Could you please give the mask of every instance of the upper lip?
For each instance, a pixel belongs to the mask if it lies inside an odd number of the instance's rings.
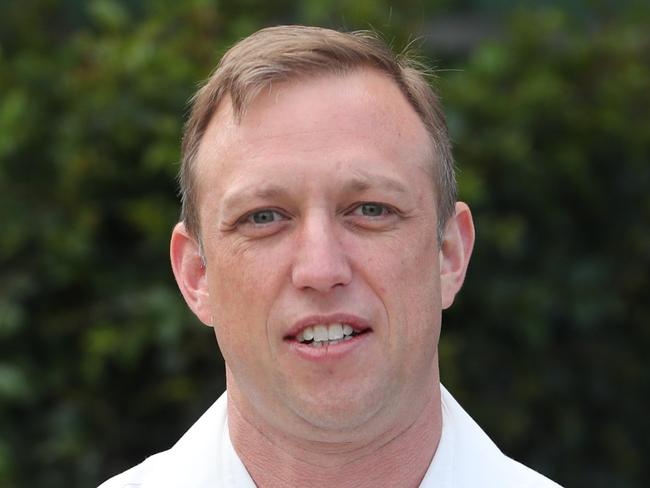
[[[286,339],[295,338],[300,332],[306,328],[321,324],[327,325],[336,323],[347,324],[353,328],[355,332],[361,332],[371,329],[369,322],[358,316],[346,313],[335,313],[333,314],[320,314],[307,316],[296,321],[286,333],[284,337]]]

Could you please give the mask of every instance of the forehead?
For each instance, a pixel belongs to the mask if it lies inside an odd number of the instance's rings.
[[[428,132],[417,114],[397,85],[387,76],[373,69],[359,69],[343,75],[326,75],[307,77],[273,84],[263,90],[246,109],[240,120],[235,117],[230,101],[226,99],[221,103],[208,126],[200,144],[195,171],[199,196],[215,182],[215,171],[223,180],[230,171],[255,171],[276,159],[308,161],[314,159],[330,158],[333,167],[352,161],[372,163],[377,160],[389,160],[398,164],[411,163],[419,166],[430,175],[433,156],[432,146]]]

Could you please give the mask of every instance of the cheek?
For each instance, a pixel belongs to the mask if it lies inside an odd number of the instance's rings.
[[[215,330],[224,356],[228,356],[230,348],[242,353],[246,350],[251,350],[251,344],[265,344],[268,313],[280,288],[280,274],[279,259],[271,254],[250,252],[236,253],[221,249],[214,253],[208,267],[208,280]]]
[[[438,257],[435,233],[425,230],[424,232],[410,233],[408,238],[401,239],[384,252],[385,259],[378,261],[376,272],[377,280],[376,289],[384,302],[397,341],[407,347],[421,346],[422,341],[434,343],[437,339],[440,317],[440,282]]]
[[[411,273],[410,278],[412,286],[412,291],[413,311],[418,312],[424,320],[433,320],[436,315],[439,315],[440,307],[440,278],[438,253],[436,239],[436,235],[427,235],[427,239],[423,239],[418,246],[414,247],[412,252],[407,258],[409,265],[404,267],[411,269]]]
[[[208,262],[208,275],[211,297],[221,316],[224,312],[232,309],[238,312],[246,312],[247,308],[240,305],[250,303],[251,307],[265,296],[263,292],[264,283],[272,270],[269,264],[274,261],[267,259],[267,254],[245,249],[228,242],[222,242],[214,251]]]
[[[366,256],[363,260],[365,268],[370,269],[378,276],[377,284],[379,290],[391,292],[400,292],[400,287],[405,286],[420,289],[434,286],[439,281],[438,256],[435,235],[428,231],[416,233],[407,233],[399,238],[390,239],[375,246],[364,245],[357,250],[359,256]]]

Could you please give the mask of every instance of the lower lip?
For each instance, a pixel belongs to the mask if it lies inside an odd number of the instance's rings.
[[[316,347],[293,340],[288,341],[290,351],[294,352],[304,359],[312,361],[327,361],[340,359],[366,344],[372,334],[369,331],[362,334],[355,336],[348,340],[342,340],[335,344],[324,344],[320,347]]]

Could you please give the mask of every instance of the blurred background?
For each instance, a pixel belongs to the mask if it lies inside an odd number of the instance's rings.
[[[615,1],[401,0],[400,4],[382,0],[187,0],[27,0],[0,2],[0,487],[89,487],[171,445],[224,390],[224,368],[211,330],[192,317],[178,292],[168,264],[168,239],[179,212],[175,175],[178,169],[180,136],[189,98],[230,44],[261,27],[281,23],[304,23],[348,29],[374,28],[398,50],[413,41],[428,64],[439,69],[434,84],[443,99],[458,162],[461,198],[473,207],[478,239],[464,290],[444,319],[441,347],[442,381],[505,452],[568,487],[650,487],[650,424],[648,420],[650,325],[650,9],[648,2]]]

